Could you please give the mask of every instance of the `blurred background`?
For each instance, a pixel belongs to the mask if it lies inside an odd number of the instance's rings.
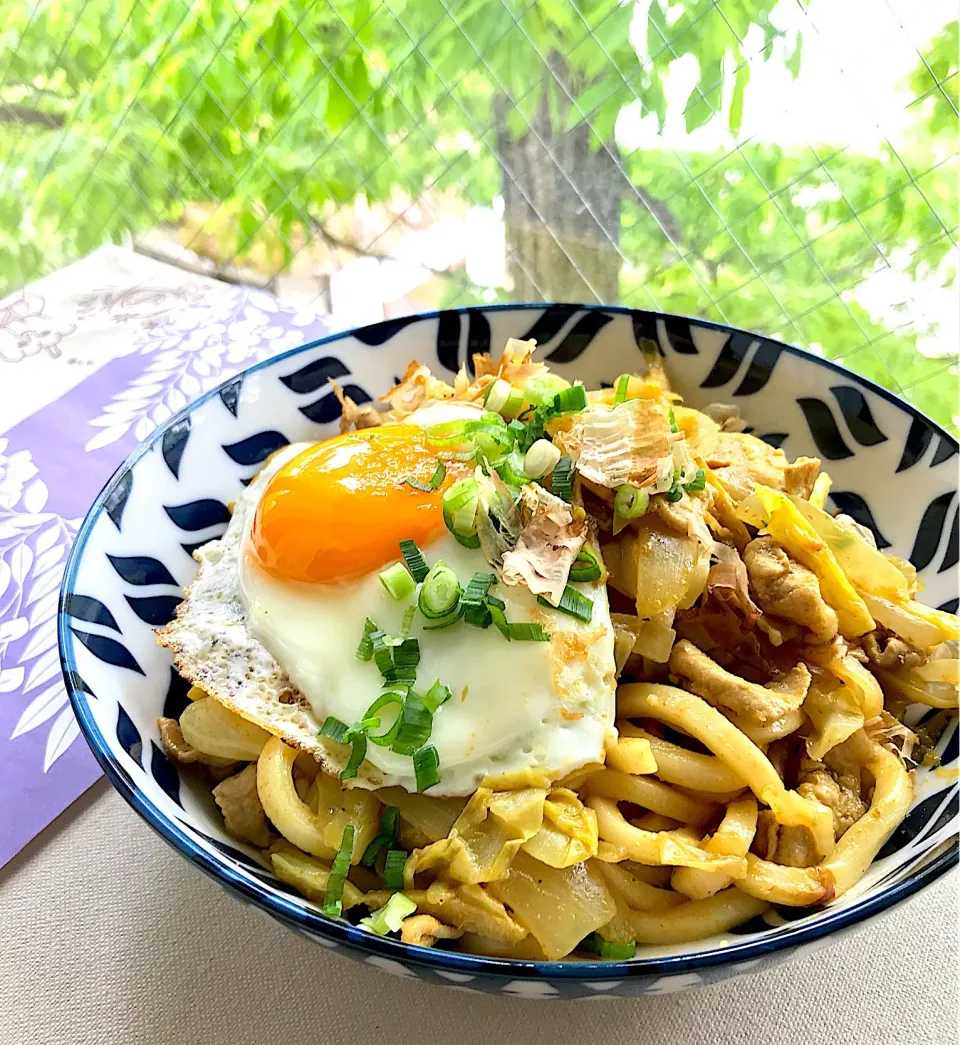
[[[4,6],[0,35],[0,297],[110,241],[194,272],[264,288],[296,307],[331,314],[338,328],[434,307],[521,300],[599,301],[706,317],[778,337],[842,362],[907,398],[956,433],[958,422],[958,29],[956,0],[254,0],[44,0]]]

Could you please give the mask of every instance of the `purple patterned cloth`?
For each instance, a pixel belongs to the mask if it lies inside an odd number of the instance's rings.
[[[219,284],[110,247],[0,302],[0,809],[0,867],[91,785],[101,771],[81,738],[61,680],[56,638],[57,598],[67,552],[84,513],[111,473],[141,439],[194,397],[252,363],[328,333],[324,320],[281,305],[265,292]]]

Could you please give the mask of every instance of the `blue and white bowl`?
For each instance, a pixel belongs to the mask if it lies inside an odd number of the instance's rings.
[[[958,785],[954,776],[919,770],[914,806],[859,885],[826,909],[783,908],[714,940],[654,949],[628,962],[518,962],[412,947],[324,917],[318,908],[275,879],[253,851],[226,834],[210,796],[178,773],[159,745],[157,716],[179,716],[187,689],[152,633],[169,618],[196,569],[192,549],[222,533],[233,501],[269,453],[290,441],[322,439],[336,432],[339,406],[326,380],[334,377],[359,404],[388,390],[413,357],[449,378],[478,351],[499,352],[507,337],[537,338],[541,357],[562,375],[596,387],[638,367],[640,352],[658,350],[676,390],[694,407],[721,400],[736,403],[755,433],[792,456],[819,455],[834,479],[833,505],[873,530],[879,547],[913,561],[926,587],[922,597],[931,604],[956,611],[958,546],[957,441],[909,405],[839,366],[774,341],[720,325],[622,308],[555,304],[467,308],[387,321],[311,343],[257,365],[187,406],[141,444],[111,478],[84,519],[65,570],[59,614],[59,645],[66,685],[85,737],[111,783],[146,821],[195,865],[239,897],[320,943],[397,974],[468,989],[531,997],[596,997],[670,992],[773,966],[854,927],[910,896],[958,863]],[[938,744],[944,765],[957,765],[958,739],[955,720]],[[913,722],[931,712],[917,707]]]

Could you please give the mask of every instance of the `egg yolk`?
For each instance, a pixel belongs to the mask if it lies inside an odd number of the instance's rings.
[[[303,451],[280,469],[267,486],[257,506],[249,536],[253,550],[264,569],[289,579],[308,582],[328,583],[359,578],[400,557],[398,541],[411,538],[423,547],[445,532],[441,504],[443,491],[457,478],[469,472],[468,466],[451,461],[444,481],[437,490],[424,493],[404,482],[408,475],[428,484],[437,466],[437,449],[429,445],[422,430],[410,425],[389,425],[340,435]]]

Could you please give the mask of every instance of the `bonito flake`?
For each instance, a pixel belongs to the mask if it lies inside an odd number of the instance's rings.
[[[640,487],[652,486],[674,474],[673,449],[667,408],[662,402],[646,399],[633,399],[617,405],[611,410],[599,408],[589,409],[580,414],[570,440],[579,449],[575,468],[584,478],[599,485],[613,489],[627,483]]]

